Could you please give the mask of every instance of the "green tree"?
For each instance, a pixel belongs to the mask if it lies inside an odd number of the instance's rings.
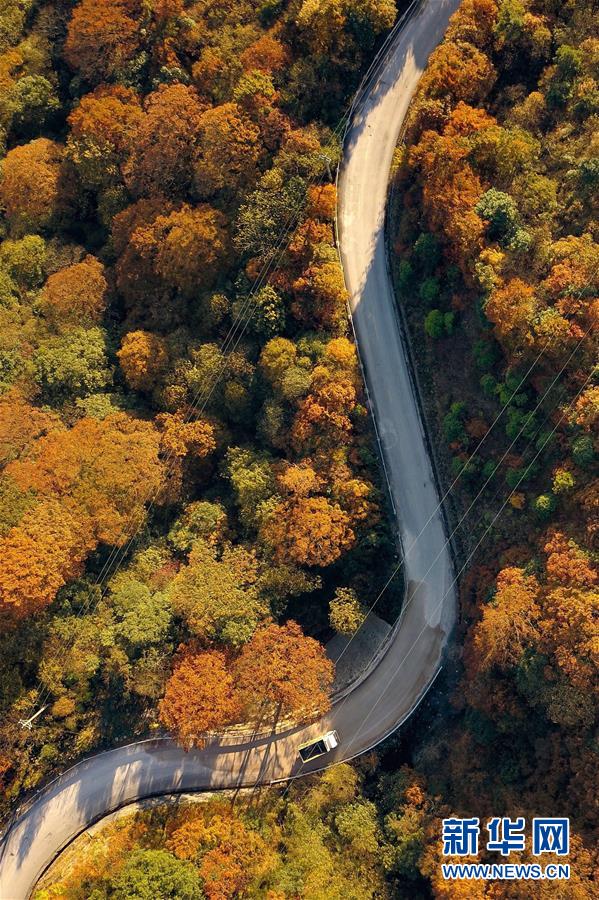
[[[46,399],[52,402],[63,402],[68,399],[96,393],[109,385],[112,377],[107,358],[107,344],[105,332],[99,327],[88,328],[75,327],[60,335],[49,339],[41,344],[34,357],[35,380],[40,387]]]
[[[507,243],[516,235],[519,225],[519,213],[515,202],[508,194],[491,187],[481,198],[475,208],[475,212],[488,223],[487,230],[490,239],[498,239]]]
[[[438,339],[445,336],[445,326],[443,313],[437,309],[433,309],[426,315],[424,322],[424,329],[427,336],[433,339]]]
[[[41,286],[45,278],[47,259],[47,252],[46,243],[43,238],[37,235],[27,235],[19,240],[5,240],[0,246],[0,265],[15,283],[25,289],[34,289]]]
[[[152,592],[148,586],[126,576],[118,577],[118,583],[111,592],[109,602],[115,616],[115,631],[131,646],[137,648],[163,643],[168,632],[172,616],[172,608],[168,596],[161,592]]]
[[[264,511],[269,511],[268,501],[276,494],[277,489],[270,456],[248,448],[233,448],[229,449],[226,456],[225,471],[231,483],[239,509],[240,520],[247,527],[253,527],[259,524]]]
[[[375,855],[379,849],[380,840],[376,809],[374,803],[367,801],[356,801],[341,808],[335,815],[334,822],[342,843],[353,856],[359,858],[363,855]]]
[[[197,539],[202,539],[211,543],[222,537],[226,529],[227,521],[227,514],[225,508],[219,503],[204,501],[196,501],[185,507],[183,513],[172,526],[168,535],[169,541],[176,550],[188,553]]]
[[[218,640],[236,647],[247,641],[266,612],[256,586],[258,567],[255,555],[241,547],[225,546],[221,553],[202,539],[197,539],[190,552],[188,564],[182,568],[173,581],[168,593],[175,611],[184,618],[193,633],[208,640]]]
[[[9,104],[12,109],[12,128],[19,133],[27,133],[31,131],[41,129],[48,120],[58,111],[60,104],[53,85],[42,75],[36,74],[34,75],[26,75],[18,80],[12,88],[10,94]]]
[[[135,850],[129,857],[120,871],[111,881],[110,889],[113,900],[201,900],[205,895],[201,885],[199,874],[193,864],[186,860],[180,860],[166,850]]]
[[[366,619],[367,612],[354,590],[347,588],[337,588],[334,597],[329,606],[329,621],[332,628],[340,634],[349,635],[353,634],[359,629]]]

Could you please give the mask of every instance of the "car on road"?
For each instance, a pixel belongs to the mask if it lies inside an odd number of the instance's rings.
[[[303,745],[299,749],[299,754],[303,762],[308,762],[329,752],[337,747],[339,743],[339,736],[337,732],[333,730],[328,732],[322,736],[315,740]]]

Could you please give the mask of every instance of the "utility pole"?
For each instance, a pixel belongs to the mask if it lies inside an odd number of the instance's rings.
[[[330,181],[333,181],[333,178],[330,166],[332,159],[327,155],[323,153],[318,153],[318,157],[325,161],[326,166],[328,175]]]
[[[21,727],[30,731],[32,730],[32,723],[44,712],[47,707],[47,704],[40,708],[37,712],[27,719],[23,719],[19,720],[19,724]]]

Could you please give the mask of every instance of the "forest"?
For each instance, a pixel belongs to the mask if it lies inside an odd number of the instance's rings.
[[[322,646],[333,633],[353,634],[395,559],[394,539],[387,522],[355,346],[349,335],[343,277],[334,244],[335,176],[344,112],[381,32],[396,18],[391,0],[336,2],[332,17],[314,3],[208,4],[168,0],[83,0],[79,3],[3,0],[0,38],[1,220],[0,269],[0,624],[0,776],[8,805],[77,757],[135,736],[170,732],[187,748],[201,744],[206,731],[276,716],[306,719],[328,707],[334,669]],[[325,76],[329,85],[325,104],[318,87]],[[22,725],[42,709],[31,731]],[[273,659],[282,661],[273,679]]]
[[[599,311],[598,189],[599,185],[599,47],[596,2],[464,0],[423,75],[394,164],[392,235],[396,287],[412,334],[454,514],[454,525],[461,547],[461,659],[452,696],[453,721],[444,721],[420,750],[429,787],[464,815],[475,808],[491,815],[532,815],[544,808],[570,816],[583,855],[581,885],[560,886],[560,897],[591,897],[596,892],[597,862],[597,737],[599,648],[597,566],[599,507],[598,455],[599,394],[597,362]]]
[[[184,0],[0,0],[0,781],[5,815],[26,794],[79,757],[134,738],[169,731],[185,749],[200,745],[206,732],[275,716],[306,720],[328,708],[335,671],[323,648],[330,635],[355,633],[395,566],[395,547],[335,244],[336,174],[345,112],[363,73],[399,11],[392,0],[268,0],[263,4]],[[599,876],[597,796],[598,537],[599,531],[597,331],[599,316],[598,186],[599,48],[595,0],[464,0],[423,76],[393,163],[390,234],[398,303],[407,320],[459,551],[460,621],[451,665],[413,727],[362,758],[276,792],[146,811],[107,831],[95,857],[83,856],[37,892],[36,900],[152,897],[156,878],[183,897],[352,898],[593,898]],[[444,882],[439,873],[443,816],[569,815],[572,875],[567,884]],[[402,587],[396,578],[378,614],[396,616]],[[43,708],[30,733],[20,724]]]

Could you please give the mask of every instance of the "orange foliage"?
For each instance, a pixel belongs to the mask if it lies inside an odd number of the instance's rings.
[[[549,537],[543,551],[548,554],[546,565],[547,574],[550,580],[565,585],[593,586],[597,579],[597,571],[591,566],[588,556],[582,552],[575,542],[569,539],[561,532],[555,531]]]
[[[76,140],[89,140],[101,146],[107,145],[112,148],[120,155],[124,155],[130,150],[138,127],[142,119],[142,110],[137,94],[130,89],[119,85],[103,85],[83,97],[68,118],[72,137]]]
[[[165,281],[183,291],[194,291],[202,287],[209,287],[213,282],[228,250],[228,240],[226,230],[226,219],[223,213],[207,205],[203,204],[194,208],[184,206],[179,211],[171,213],[167,218],[159,217],[153,225],[155,240],[157,245],[156,270]]]
[[[300,404],[292,428],[292,445],[299,450],[330,448],[340,442],[347,444],[352,427],[349,415],[355,406],[356,392],[354,385],[345,378],[337,381],[328,381],[311,392]]]
[[[497,579],[497,592],[492,601],[484,607],[482,618],[473,629],[468,657],[470,668],[475,672],[482,672],[494,666],[506,667],[517,662],[528,643],[536,640],[538,636],[537,626],[540,614],[538,602],[539,594],[539,586],[535,577],[525,575],[522,569],[509,568],[502,570]]]
[[[484,99],[495,81],[496,73],[488,57],[473,45],[466,42],[455,43],[446,42],[439,45],[433,52],[421,80],[420,90],[430,97],[449,95],[453,100],[477,103]]]
[[[466,275],[473,250],[482,245],[483,223],[474,209],[483,192],[482,183],[467,160],[469,147],[465,137],[488,125],[490,119],[484,114],[480,115],[463,104],[458,104],[442,135],[432,131],[425,132],[420,141],[409,153],[410,166],[418,165],[421,169],[423,186],[423,199],[428,221],[432,230],[444,234],[450,242],[454,257]]]
[[[277,478],[278,485],[283,492],[301,497],[305,497],[317,491],[323,487],[323,482],[311,466],[304,461],[302,464],[285,464]]]
[[[242,822],[235,818],[218,821],[218,816],[211,821],[210,829],[218,843],[204,854],[199,868],[208,900],[229,900],[243,895],[247,886],[259,874],[265,873],[270,868],[268,846],[258,833],[246,829]]]
[[[32,405],[17,391],[13,389],[3,395],[0,401],[0,466],[16,458],[24,451],[28,450],[36,440],[51,431],[62,430],[63,426],[58,415],[38,408]]]
[[[63,146],[46,138],[39,138],[27,144],[15,147],[9,151],[3,161],[0,182],[0,201],[6,210],[6,215],[12,230],[18,233],[42,230],[50,225],[64,204],[67,193],[61,181],[61,166],[63,155]]]
[[[194,861],[201,858],[200,869],[206,894],[209,900],[222,900],[241,895],[256,875],[263,874],[270,868],[271,856],[268,846],[258,833],[248,829],[236,816],[234,810],[229,807],[220,806],[214,811],[209,808],[200,812],[198,817],[184,822],[173,831],[166,844],[167,848],[179,858]]]
[[[158,216],[149,226],[137,228],[132,235],[130,245],[132,255],[123,258],[119,267],[119,286],[126,289],[127,277],[137,281],[136,271],[128,272],[127,267],[137,259],[152,266],[154,271],[168,285],[183,291],[193,291],[212,284],[228,250],[225,215],[205,204],[192,208],[186,205],[167,216]]]
[[[576,400],[571,417],[572,422],[580,426],[587,431],[593,431],[599,423],[599,386],[592,386],[585,389]]]
[[[140,13],[137,3],[132,0],[83,0],[74,9],[68,28],[64,51],[66,61],[89,82],[94,83],[109,79],[116,75],[135,54],[139,46],[139,39],[137,19]]]
[[[535,296],[535,290],[531,285],[527,284],[519,278],[514,278],[504,286],[494,290],[490,296],[485,309],[486,315],[495,326],[495,331],[499,340],[504,344],[515,350],[523,347],[530,343],[530,328],[533,317],[538,307],[538,302]]]
[[[229,191],[234,191],[250,183],[256,175],[255,167],[260,155],[259,130],[235,103],[227,103],[208,110],[201,115],[198,153],[195,165],[194,185],[200,197],[208,197],[225,188]]]
[[[210,287],[226,260],[229,248],[225,215],[204,203],[194,208],[185,205],[170,214],[158,215],[149,224],[136,227],[131,234],[128,245],[117,263],[117,285],[132,312],[135,323],[140,319],[153,327],[164,328],[169,316],[173,314],[173,304],[168,303],[169,291],[178,290],[192,294],[199,289]],[[144,218],[151,215],[153,208],[150,204],[143,208],[136,204],[136,209],[125,210],[116,226],[120,242],[135,224],[136,217]]]
[[[348,296],[340,263],[336,261],[313,263],[293,285],[295,299],[292,305],[292,312],[300,321],[308,325],[337,330],[346,319],[346,305]]]
[[[49,498],[26,512],[21,522],[0,540],[0,555],[2,562],[0,569],[0,611],[12,620],[22,618],[39,612],[52,602],[59,588],[82,572],[82,564],[87,554],[95,545],[88,522],[78,512],[74,515],[64,504]]]
[[[329,692],[334,678],[334,666],[328,658],[322,645],[317,641],[304,635],[299,625],[289,620],[284,626],[274,624],[258,629],[242,650],[233,667],[238,694],[246,710],[252,712],[266,711],[263,707],[299,717],[323,714],[329,707]]]
[[[457,41],[467,41],[478,47],[485,47],[493,38],[493,30],[497,20],[498,6],[496,0],[463,0],[457,12],[452,17],[446,35],[446,40]]]
[[[307,199],[307,213],[309,217],[330,222],[334,221],[337,203],[337,193],[335,185],[329,183],[322,185],[315,185],[308,188]]]
[[[181,413],[174,414],[164,413],[156,417],[157,424],[163,429],[161,441],[162,450],[176,458],[180,458],[190,453],[199,458],[204,458],[216,449],[216,443],[214,433],[214,427],[208,422],[203,420],[185,421]]]
[[[107,283],[104,273],[104,266],[93,256],[89,255],[81,262],[70,266],[57,272],[49,277],[40,297],[42,310],[56,326],[96,323],[100,321],[106,307]]]
[[[234,693],[233,679],[227,668],[224,654],[216,651],[199,651],[190,646],[183,650],[167,683],[165,695],[160,704],[160,719],[185,749],[203,745],[205,732],[221,728],[235,720],[239,712],[239,705]]]
[[[170,85],[162,85],[146,98],[144,106],[145,113],[136,132],[135,141],[131,155],[124,168],[125,179],[130,190],[138,197],[149,196],[161,193],[169,197],[184,196],[190,187],[204,108],[194,88],[177,83]]]
[[[350,525],[348,515],[337,505],[322,497],[304,498],[300,497],[279,504],[263,528],[263,538],[274,547],[276,560],[282,562],[292,562],[310,566],[327,566],[334,562],[353,545],[355,535]]]
[[[375,500],[375,489],[371,483],[357,478],[350,478],[335,485],[335,495],[341,505],[348,513],[353,523],[366,522],[370,525],[376,524],[380,517],[380,512]]]
[[[316,246],[320,244],[332,244],[333,236],[331,225],[309,218],[301,223],[294,233],[289,243],[287,250],[294,264],[306,265],[310,262]]]
[[[164,340],[158,336],[149,332],[138,330],[126,334],[117,355],[128,385],[135,390],[149,391],[156,387],[160,378],[165,372],[169,359],[168,351]]]
[[[22,490],[33,489],[44,497],[60,499],[82,519],[89,519],[95,540],[122,546],[133,529],[139,527],[143,519],[145,503],[160,486],[163,478],[163,467],[158,458],[159,436],[155,427],[150,423],[119,413],[103,419],[81,419],[72,429],[52,432],[40,438],[24,459],[10,463],[5,470]]]
[[[269,73],[282,70],[289,62],[289,53],[287,47],[271,35],[266,33],[241,53],[240,60],[245,71],[257,70]]]
[[[597,693],[599,662],[599,623],[597,619],[597,591],[593,589],[585,589],[572,585],[558,587],[550,591],[543,597],[542,608],[540,650],[553,655],[558,665],[576,687],[583,691],[590,691],[596,699]]]
[[[125,252],[133,234],[139,227],[148,226],[160,215],[168,215],[175,207],[164,197],[159,195],[148,199],[142,199],[127,207],[115,216],[112,221],[112,241],[116,255],[120,256]]]

